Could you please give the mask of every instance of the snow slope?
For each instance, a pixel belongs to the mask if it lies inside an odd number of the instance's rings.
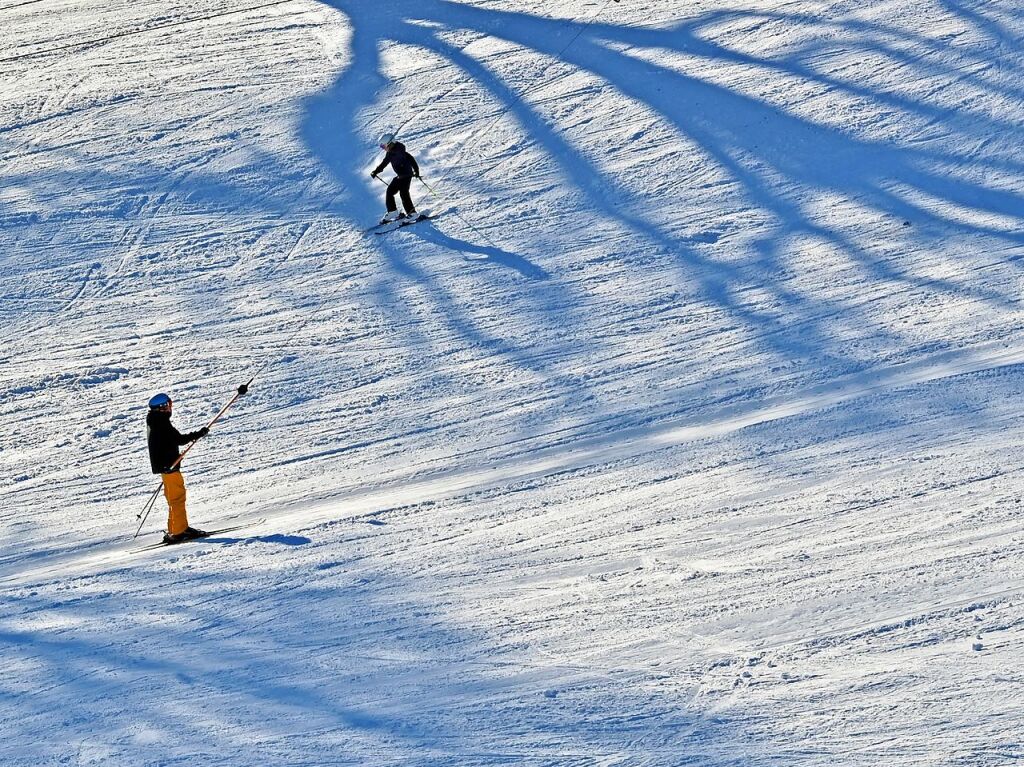
[[[633,2],[612,0],[173,1],[7,0],[0,63],[0,648],[0,765],[1008,765],[1022,759],[1024,453],[1017,440],[1024,380],[1021,304],[1024,206],[1024,12],[1011,0]],[[198,429],[251,377],[253,388],[186,460],[192,524],[253,526],[192,545],[137,552],[160,535],[162,508],[130,539],[154,483],[144,450],[144,402],[158,390],[172,393],[178,427]],[[424,169],[414,196],[441,218],[380,237],[363,232],[383,211],[374,137],[395,129]]]

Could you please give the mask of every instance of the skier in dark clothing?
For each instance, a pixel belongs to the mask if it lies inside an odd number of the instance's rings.
[[[394,140],[393,134],[384,133],[377,142],[386,152],[385,158],[370,174],[375,179],[390,163],[396,175],[388,185],[386,193],[386,203],[387,213],[381,223],[409,217],[415,217],[417,213],[410,195],[411,180],[420,176],[418,164],[413,156],[407,152],[403,144]],[[398,212],[395,197],[396,194],[400,194],[405,213]]]
[[[154,396],[149,402],[149,411],[147,415],[147,439],[152,472],[162,476],[164,493],[169,506],[168,527],[164,539],[164,543],[175,543],[207,535],[202,531],[188,526],[186,508],[186,491],[183,477],[180,471],[180,456],[179,447],[204,437],[210,432],[206,426],[197,431],[182,435],[171,423],[172,399],[164,393]]]

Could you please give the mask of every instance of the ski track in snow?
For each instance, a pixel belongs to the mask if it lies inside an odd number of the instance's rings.
[[[229,6],[216,0],[123,6],[42,0],[0,7],[12,36],[0,56],[0,234],[0,647],[0,765],[326,765],[1006,765],[1020,761],[1024,456],[1018,443],[1024,363],[1021,335],[1024,18],[1009,0],[989,2],[526,3],[334,0]],[[147,473],[142,405],[157,390],[173,393],[179,428],[198,428],[254,373],[253,388],[186,460],[191,523],[213,529],[265,517],[265,523],[191,544],[140,552],[164,522],[160,503],[137,541],[128,540],[155,479]],[[414,198],[444,217],[378,238],[361,232],[382,210],[373,137],[396,128],[425,171]]]

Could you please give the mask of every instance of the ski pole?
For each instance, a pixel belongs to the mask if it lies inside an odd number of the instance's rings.
[[[254,380],[255,376],[246,383],[239,386],[236,393],[230,400],[205,427],[208,431],[214,425],[241,396],[247,393],[249,384]],[[160,484],[154,492],[147,504],[148,508],[144,507],[144,513],[141,512],[136,516],[141,517],[141,522],[133,538],[137,538],[150,512],[155,504],[155,501],[163,484],[163,479]],[[168,469],[168,471],[173,471],[196,444],[200,441],[196,439],[189,444]]]
[[[137,519],[141,519],[140,525],[133,539],[138,536],[139,532],[155,502],[163,485],[162,479],[148,500],[142,511],[137,515]]]
[[[436,198],[441,196],[428,184],[419,176],[415,176]]]
[[[136,516],[141,520],[136,532],[133,536],[133,541],[139,534],[143,526],[148,518],[148,516],[154,505],[159,493],[163,486],[163,481],[162,479],[152,494],[142,512],[141,512]]]

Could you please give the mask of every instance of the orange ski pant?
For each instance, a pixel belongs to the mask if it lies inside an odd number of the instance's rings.
[[[167,530],[169,534],[176,535],[182,533],[187,529],[188,525],[186,510],[186,490],[183,475],[179,472],[162,473],[164,494],[169,507]]]

